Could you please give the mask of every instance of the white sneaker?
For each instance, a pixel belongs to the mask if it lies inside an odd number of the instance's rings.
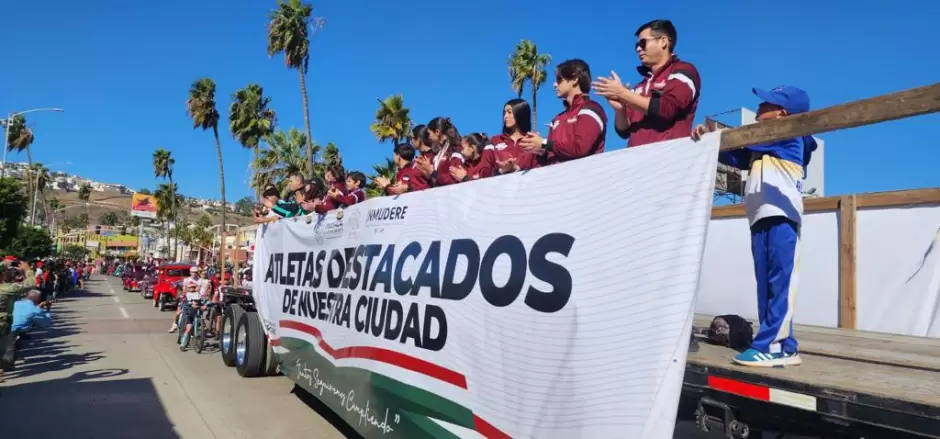
[[[176,324],[174,323],[171,327],[169,331],[167,332],[172,333],[173,333],[177,331],[178,328]]]

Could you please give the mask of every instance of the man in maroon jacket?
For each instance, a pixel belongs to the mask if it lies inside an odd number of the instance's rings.
[[[579,59],[571,59],[557,66],[554,87],[558,97],[564,100],[565,109],[553,119],[547,139],[543,139],[537,132],[530,132],[517,143],[526,151],[533,153],[528,155],[531,159],[518,163],[522,170],[581,158],[600,153],[604,151],[607,121],[606,115],[601,105],[591,99],[589,95],[591,87],[591,73],[587,63]]]
[[[654,20],[641,26],[635,34],[637,38],[635,48],[641,62],[638,72],[645,78],[631,91],[628,84],[623,84],[615,71],[609,78],[601,77],[593,84],[597,94],[606,98],[616,112],[615,128],[620,138],[629,139],[628,148],[656,142],[686,137],[690,135],[701,89],[700,79],[697,70],[692,64],[682,61],[674,54],[677,38],[676,29],[669,20]]]

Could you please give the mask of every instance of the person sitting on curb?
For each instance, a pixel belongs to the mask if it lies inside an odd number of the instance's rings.
[[[802,185],[812,153],[818,146],[812,136],[802,136],[720,153],[719,162],[748,171],[744,207],[749,222],[757,288],[758,315],[760,327],[749,349],[735,356],[733,362],[744,366],[773,367],[793,366],[801,364],[797,341],[793,334],[793,319],[798,282],[800,236],[803,210]],[[810,108],[810,98],[804,90],[791,86],[781,86],[771,90],[753,89],[753,93],[761,100],[756,119],[761,122],[807,112]],[[701,124],[692,132],[692,138],[698,141],[707,130]]]
[[[14,334],[20,336],[26,333],[35,326],[43,328],[49,327],[52,322],[49,310],[52,305],[48,302],[40,302],[41,291],[33,289],[28,292],[25,298],[21,299],[14,303],[13,312],[13,319],[11,329]]]

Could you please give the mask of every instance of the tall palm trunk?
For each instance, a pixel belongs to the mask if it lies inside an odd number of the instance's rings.
[[[537,68],[538,67],[534,67],[530,81],[531,88],[532,94],[532,119],[531,124],[534,129],[538,132],[537,116],[537,86],[534,79],[538,75]]]
[[[298,68],[303,108],[306,137],[306,150],[307,168],[306,176],[308,179],[312,179],[314,175],[314,160],[312,144],[312,139],[308,101],[308,97],[305,82],[305,69],[302,67]]]
[[[35,220],[35,206],[33,202],[34,194],[33,171],[32,167],[31,148],[27,145],[26,149],[28,160],[28,176],[27,180],[28,200],[31,211],[30,212],[30,225],[33,225]],[[36,178],[38,181],[38,174]]]
[[[177,259],[178,233],[178,228],[176,224],[177,220],[177,210],[175,186],[173,181],[172,172],[168,173],[170,185],[172,200],[171,204],[173,221],[174,221],[174,243],[172,251],[172,259],[175,263]],[[168,224],[167,233],[167,243],[169,246],[170,242],[169,226]]]
[[[225,193],[224,172],[222,151],[219,139],[218,130],[217,126],[213,126],[213,131],[215,139],[218,160],[220,173],[220,187],[222,207],[221,213],[220,244],[219,258],[220,268],[220,279],[224,284],[225,276],[225,259],[226,237],[226,204]]]

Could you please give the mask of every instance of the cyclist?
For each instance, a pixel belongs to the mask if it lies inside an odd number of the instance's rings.
[[[185,293],[194,292],[199,293],[202,287],[202,283],[200,277],[200,269],[193,265],[190,270],[190,277],[185,278],[182,282],[182,289],[185,298]],[[179,305],[172,324],[169,333],[174,333],[178,328],[177,326],[184,307],[188,306],[186,300],[182,300],[184,297],[178,297]]]
[[[181,349],[185,350],[188,345],[190,337],[192,334],[192,326],[197,314],[203,306],[208,283],[203,279],[199,279],[199,271],[197,267],[193,267],[191,272],[195,274],[186,280],[195,280],[184,284],[185,295],[180,305],[180,312],[182,316],[181,326],[184,327],[181,342]]]

